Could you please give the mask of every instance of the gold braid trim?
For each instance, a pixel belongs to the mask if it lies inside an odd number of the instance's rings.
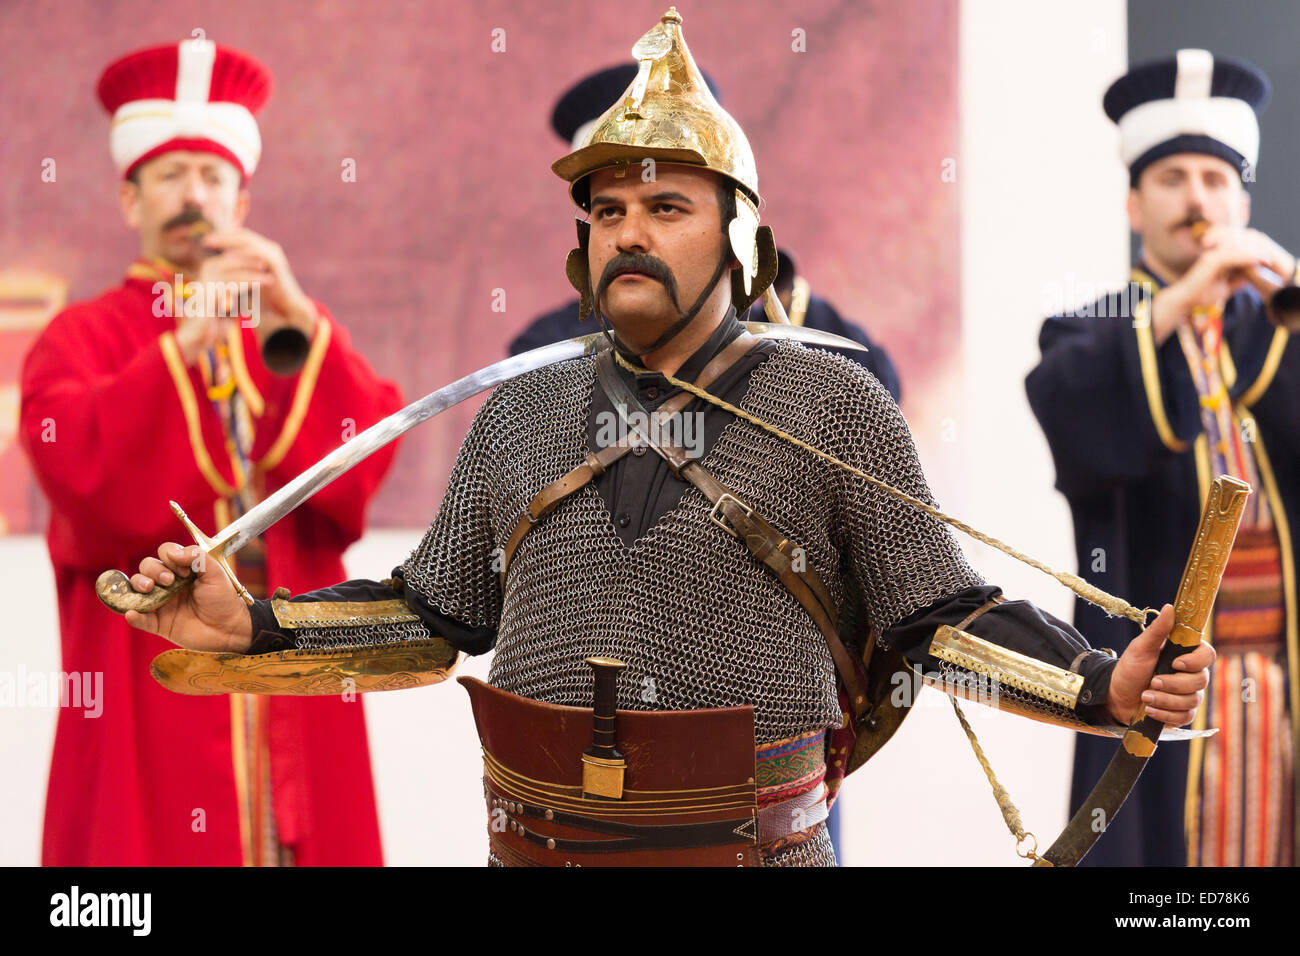
[[[1126,601],[1090,584],[1075,574],[1055,570],[1043,562],[1022,553],[996,538],[987,535],[875,477],[832,456],[692,384],[666,374],[660,373],[671,384],[735,415],[861,478],[879,489],[938,520],[958,529],[969,536],[1051,576],[1085,600],[1103,609],[1110,615],[1124,617],[1145,627],[1147,614],[1158,615],[1158,610],[1150,608],[1139,610]],[[644,373],[650,370],[629,362],[615,350],[614,354],[618,363],[634,373]]]

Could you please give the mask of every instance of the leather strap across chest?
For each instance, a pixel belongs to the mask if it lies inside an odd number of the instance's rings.
[[[587,456],[583,464],[536,494],[516,524],[507,542],[501,580],[503,588],[512,556],[526,533],[568,496],[581,488],[634,448],[636,442],[644,442],[664,458],[675,476],[694,485],[714,505],[709,520],[744,544],[756,560],[771,570],[806,610],[824,636],[855,716],[861,716],[869,706],[864,684],[851,654],[840,639],[836,625],[838,611],[818,572],[808,564],[805,552],[775,529],[765,519],[707,471],[681,447],[654,443],[651,435],[635,437]],[[604,351],[595,358],[598,380],[625,423],[630,412],[639,411],[648,420],[649,415],[617,371],[612,355]],[[704,368],[694,383],[705,389],[753,347],[753,336],[740,335]],[[659,415],[675,415],[695,397],[685,391],[662,404]]]
[[[529,503],[512,529],[505,546],[500,577],[503,590],[513,556],[527,532],[568,497],[602,474],[625,455],[635,450],[639,442],[622,441],[593,453],[588,452],[583,463],[559,479],[540,490]],[[718,353],[701,371],[696,381],[702,387],[707,387],[743,357],[759,340],[745,331]],[[662,403],[657,413],[666,418],[681,412],[695,397],[684,391]],[[602,360],[613,366],[611,352],[602,352],[597,361],[598,368]]]

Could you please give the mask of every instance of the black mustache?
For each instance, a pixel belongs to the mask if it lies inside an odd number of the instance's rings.
[[[210,231],[212,227],[212,223],[204,217],[200,210],[194,207],[188,207],[164,223],[162,227],[164,231],[177,227],[202,223],[207,225]]]
[[[1188,214],[1186,218],[1175,226],[1175,229],[1187,227],[1189,228],[1201,222],[1207,222],[1206,218],[1199,209],[1193,209]]]
[[[594,294],[598,303],[611,282],[623,271],[635,271],[643,273],[661,282],[665,287],[675,308],[680,312],[677,285],[674,275],[667,265],[660,260],[647,254],[635,253],[620,253],[611,260],[604,269]]]

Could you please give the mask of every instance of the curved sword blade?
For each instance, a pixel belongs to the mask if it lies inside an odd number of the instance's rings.
[[[206,551],[227,556],[233,554],[317,492],[369,456],[416,426],[461,402],[512,378],[556,363],[596,352],[609,347],[603,334],[598,332],[548,345],[496,362],[438,389],[358,434],[259,503],[212,538]],[[782,338],[825,347],[865,350],[860,344],[832,333],[802,327],[764,323],[743,323],[751,333],[761,338]]]
[[[525,373],[593,351],[597,337],[591,335],[552,344],[496,362],[436,390],[356,435],[269,496],[213,537],[212,551],[220,547],[223,555],[233,554],[317,492],[372,454],[413,428],[451,407],[501,383]]]
[[[869,351],[868,347],[834,333],[812,328],[772,323],[754,322],[744,322],[743,324],[750,333],[762,338],[777,338],[798,341],[804,344],[828,348],[862,351]]]

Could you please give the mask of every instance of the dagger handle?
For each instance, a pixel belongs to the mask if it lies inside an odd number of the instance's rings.
[[[585,660],[594,670],[593,708],[594,712],[593,733],[593,745],[585,753],[590,756],[617,760],[622,756],[616,748],[616,736],[617,677],[626,664],[614,658],[592,657]]]

